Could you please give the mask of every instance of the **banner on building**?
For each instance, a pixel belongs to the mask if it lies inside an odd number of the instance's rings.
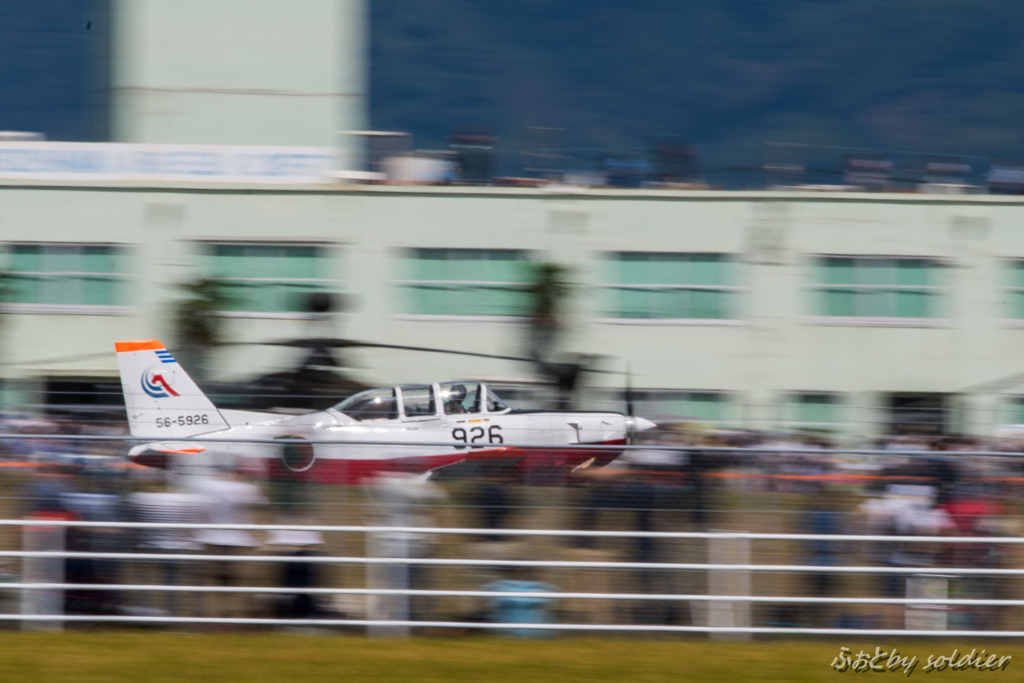
[[[0,179],[161,181],[289,183],[311,184],[330,182],[334,171],[341,167],[338,150],[333,148],[305,147],[128,144],[122,143],[4,142],[0,142]]]

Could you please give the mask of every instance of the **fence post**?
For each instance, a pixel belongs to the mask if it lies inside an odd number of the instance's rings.
[[[22,526],[23,549],[32,552],[63,552],[66,548],[66,528],[62,526]],[[64,615],[64,591],[59,589],[34,589],[28,590],[22,589],[21,594],[21,614],[26,615]],[[63,583],[65,579],[65,558],[60,557],[54,558],[25,557],[23,561],[22,581],[26,583]],[[63,630],[63,622],[59,620],[53,621],[22,621],[22,630],[39,630],[58,631]],[[71,516],[61,513],[31,515],[31,519],[70,519]]]
[[[751,596],[751,576],[749,570],[710,570],[708,576],[708,591],[710,595]],[[712,564],[735,564],[744,565],[750,563],[750,540],[745,538],[722,538],[710,537],[709,542],[708,562]],[[708,604],[708,625],[712,627],[749,627],[751,623],[751,602],[739,602],[713,601]],[[717,633],[711,632],[711,639],[747,640],[751,638],[750,634],[736,633]]]
[[[409,588],[409,567],[408,563],[384,564],[373,563],[366,566],[367,586],[373,589],[387,589],[404,590]],[[409,619],[409,610],[410,595],[367,595],[367,615],[370,620],[388,620],[405,621]],[[392,532],[368,532],[366,536],[366,553],[368,557],[409,558],[408,534]],[[409,637],[409,626],[385,625],[370,625],[367,634],[372,637]]]
[[[929,630],[942,631],[947,630],[947,618],[950,607],[940,603],[948,598],[948,588],[950,576],[920,574],[907,577],[906,586],[906,598],[933,598],[937,600],[937,604],[917,604],[905,606],[905,627],[909,630]]]

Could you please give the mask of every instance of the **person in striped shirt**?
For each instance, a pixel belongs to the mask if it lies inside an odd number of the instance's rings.
[[[170,489],[140,492],[131,495],[129,501],[136,521],[159,524],[205,523],[207,519],[204,499],[198,495]],[[196,539],[195,531],[187,529],[161,528],[146,528],[138,530],[137,545],[140,552],[166,554],[190,553],[200,550],[202,546]],[[154,570],[150,576],[158,585],[175,586],[194,573],[187,571],[186,563],[176,560],[156,560],[149,564]],[[179,601],[175,591],[164,591],[163,606],[169,614],[175,615],[179,613]],[[150,593],[150,607],[154,603]]]

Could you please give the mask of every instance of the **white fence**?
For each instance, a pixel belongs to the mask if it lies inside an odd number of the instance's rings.
[[[818,541],[917,544],[976,544],[1021,546],[1024,538],[730,533],[722,532],[645,532],[395,527],[381,526],[157,524],[147,523],[29,520],[0,520],[0,526],[24,528],[27,548],[33,531],[80,527],[92,529],[231,529],[363,534],[371,552],[375,540],[427,535],[539,537],[585,537],[675,539],[706,539],[710,557],[728,557],[736,561],[699,563],[414,557],[392,542],[388,556],[342,556],[236,555],[129,552],[90,552],[56,549],[3,550],[0,557],[23,559],[25,569],[19,582],[0,583],[0,590],[21,595],[21,614],[0,614],[0,620],[53,628],[71,622],[142,624],[238,624],[258,626],[361,627],[377,635],[407,635],[412,628],[601,632],[672,632],[720,635],[785,634],[1021,637],[1024,630],[946,630],[943,614],[950,609],[970,607],[1024,607],[1023,599],[971,599],[946,597],[947,580],[965,577],[1024,577],[1024,568],[1004,567],[815,566],[794,564],[759,564],[749,562],[750,544],[762,541]],[[63,614],[58,596],[69,590],[186,593],[241,593],[271,595],[363,596],[370,599],[394,598],[399,602],[372,610],[365,619],[335,618],[291,619],[183,616],[156,614]],[[364,566],[367,571],[367,588],[65,583],[59,568],[67,558],[131,562],[213,563],[220,562],[278,563],[299,561],[315,564]],[[477,567],[525,567],[570,570],[648,570],[706,573],[711,594],[555,591],[546,589],[514,594],[504,590],[432,590],[408,588],[410,566]],[[690,625],[662,624],[568,623],[419,620],[408,618],[408,599],[415,597],[454,597],[502,600],[521,596],[543,601],[596,600],[702,604],[709,605],[707,623]],[[749,576],[759,572],[833,574],[894,574],[933,582],[942,587],[941,594],[901,597],[847,597],[751,595]],[[918,628],[829,628],[752,626],[748,607],[755,603],[827,605],[897,605],[933,617]],[[46,577],[45,565],[58,570]],[[740,581],[720,581],[724,575]]]

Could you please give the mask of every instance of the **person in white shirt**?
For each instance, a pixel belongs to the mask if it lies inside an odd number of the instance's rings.
[[[207,524],[244,525],[253,523],[251,512],[253,508],[267,502],[260,489],[255,485],[241,480],[229,471],[217,478],[202,478],[194,484],[194,491],[204,499]],[[243,529],[202,529],[196,536],[205,546],[210,555],[242,555],[259,544],[251,531]],[[241,585],[243,581],[244,563],[219,560],[211,565],[211,578],[217,585],[226,586]],[[214,602],[231,606],[223,611],[236,612],[238,600],[225,599]],[[235,597],[230,594],[224,594],[226,598]]]
[[[857,509],[865,520],[865,532],[871,535],[939,536],[954,528],[952,520],[946,511],[933,505],[936,492],[933,486],[898,484],[891,484],[882,497],[864,501]],[[907,598],[907,577],[915,574],[926,573],[935,566],[934,547],[920,543],[877,542],[871,545],[876,565],[907,568],[907,573],[887,573],[878,575],[879,588],[884,598]],[[899,605],[885,605],[881,608],[882,628],[899,628],[904,621],[904,608]]]

